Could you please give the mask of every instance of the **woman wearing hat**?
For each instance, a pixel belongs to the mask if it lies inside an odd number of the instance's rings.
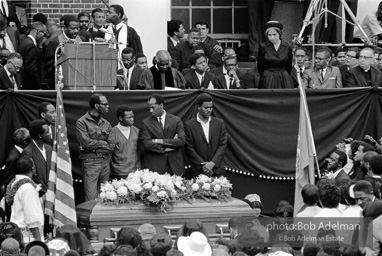
[[[267,40],[267,42],[261,44],[258,57],[258,70],[261,77],[259,88],[266,89],[278,89],[293,88],[293,82],[290,75],[292,66],[292,47],[286,42],[282,40],[282,35],[283,25],[276,21],[269,21],[266,25],[266,29],[265,33]]]

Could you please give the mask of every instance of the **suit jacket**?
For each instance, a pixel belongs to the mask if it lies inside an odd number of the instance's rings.
[[[343,65],[339,66],[339,67],[341,74],[342,81],[343,87],[346,87],[346,73],[348,70],[348,66],[346,65]]]
[[[193,47],[190,46],[188,41],[184,41],[184,42],[179,43],[175,48],[173,52],[172,58],[179,64],[179,71],[181,71],[186,68],[188,68],[191,66],[189,62],[189,58],[191,54],[192,50]]]
[[[11,80],[3,66],[1,66],[0,69],[0,88],[1,90],[14,89],[14,85]],[[20,89],[22,80],[21,76],[17,71],[14,75],[15,80],[18,87]]]
[[[346,72],[346,87],[381,87],[382,85],[382,75],[381,71],[376,68],[372,66],[371,66],[370,70],[371,74],[371,84],[368,84],[366,78],[364,70],[361,67],[357,66],[357,67],[350,69]]]
[[[202,87],[207,89],[209,86],[211,82],[215,89],[215,86],[216,79],[215,75],[207,71],[204,75],[203,85],[201,86],[199,82],[199,80],[195,71],[193,69],[192,71],[187,73],[184,77],[186,81],[186,88],[189,89],[199,89]]]
[[[23,85],[22,89],[27,90],[36,90],[41,89],[41,67],[38,50],[37,46],[35,45],[33,41],[30,37],[26,37],[22,42],[19,47],[18,53],[19,52],[23,58],[23,67],[19,70],[23,78]]]
[[[184,163],[182,153],[182,149],[185,143],[186,137],[183,124],[180,118],[171,114],[166,113],[164,128],[159,123],[157,118],[153,116],[148,117],[142,121],[142,127],[140,133],[140,140],[142,143],[144,148],[143,159],[144,157],[143,163],[144,167],[152,171],[162,174],[165,172],[165,166],[167,161],[173,173],[177,175],[182,175],[184,172]],[[154,139],[164,139],[164,145],[161,145],[152,141]],[[165,152],[166,148],[174,149],[175,151]]]
[[[294,87],[295,88],[297,88],[299,86],[298,79],[297,77],[298,73],[295,67],[296,66],[292,66],[291,72],[290,76],[291,75]],[[305,69],[302,75],[301,81],[303,84],[304,78],[305,76],[306,78]]]
[[[10,181],[15,177],[16,171],[16,164],[21,155],[21,154],[15,147],[13,148],[12,148],[8,155],[5,163],[5,167],[1,174],[1,176],[0,187],[4,185],[7,186]]]
[[[147,88],[139,86],[139,81],[142,75],[144,70],[136,66],[133,70],[129,76],[131,76],[130,83],[130,90],[143,90]],[[128,90],[127,83],[128,82],[124,76],[123,69],[119,69],[117,72],[117,85],[116,87],[120,90]]]
[[[50,167],[51,167],[52,148],[50,145],[44,144],[44,145],[46,152],[46,160],[45,160],[40,151],[33,141],[29,144],[29,145],[25,147],[21,155],[25,155],[31,157],[34,162],[35,166],[35,171],[32,178],[33,180],[36,184],[42,184],[42,188],[40,192],[40,196],[42,193],[42,195],[46,192],[48,187]]]
[[[208,144],[201,125],[195,117],[185,123],[186,139],[186,147],[185,151],[187,156],[191,163],[190,173],[194,177],[203,173],[201,162],[215,162],[213,170],[216,175],[224,175],[225,171],[223,164],[222,164],[227,144],[228,136],[223,120],[213,117],[211,117],[209,133],[209,142]]]
[[[339,186],[345,185],[351,180],[348,174],[346,174],[344,170],[341,170],[337,175],[335,179],[335,183],[338,187]]]
[[[16,27],[6,27],[6,31],[9,37],[16,52],[18,52],[19,40],[19,33]]]
[[[327,66],[324,79],[322,77],[320,71],[316,68],[315,67],[311,69],[305,70],[306,77],[304,77],[303,82],[305,87],[312,88],[314,84],[314,88],[322,89],[337,88],[341,88],[343,87],[342,82],[341,73],[338,67]]]

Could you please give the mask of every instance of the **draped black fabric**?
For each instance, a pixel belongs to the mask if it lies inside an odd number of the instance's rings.
[[[289,90],[214,90],[206,92],[213,96],[214,104],[213,115],[224,120],[229,134],[228,145],[224,162],[227,167],[251,173],[274,176],[294,176],[299,115],[299,90],[291,89]],[[382,132],[380,128],[381,118],[382,91],[369,88],[350,89],[306,90],[313,131],[319,161],[322,166],[324,159],[335,149],[335,145],[344,138],[350,137],[361,140],[366,133],[376,139],[382,137]],[[34,91],[20,92],[0,92],[0,146],[0,166],[4,165],[7,155],[12,146],[12,134],[15,129],[28,126],[29,121],[38,118],[37,107],[43,101],[51,102],[55,105],[56,93],[52,91]],[[64,91],[63,93],[74,176],[78,178],[81,176],[81,164],[78,158],[79,148],[75,132],[75,121],[89,110],[88,100],[92,92],[87,91]],[[153,91],[104,91],[103,94],[107,97],[110,104],[109,112],[105,117],[113,126],[117,124],[116,110],[119,105],[126,104],[131,106],[135,115],[135,126],[140,127],[142,119],[150,115],[146,100]],[[197,111],[195,100],[200,91],[183,90],[179,91],[155,91],[165,96],[165,110],[180,117],[185,121],[195,116]],[[258,180],[254,186],[241,186],[234,183],[234,195],[242,197],[249,193],[256,193],[265,185],[264,181]],[[292,199],[294,190],[291,186],[291,182],[287,182],[289,187],[281,190],[279,200],[287,198]],[[242,179],[235,174],[233,178],[236,183],[249,177],[242,175]],[[275,184],[285,181],[271,181]],[[272,198],[276,195],[266,195]]]

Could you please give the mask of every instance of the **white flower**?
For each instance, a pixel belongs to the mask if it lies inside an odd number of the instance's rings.
[[[174,183],[177,188],[181,188],[183,185],[182,181],[175,181],[175,183]]]
[[[199,189],[199,185],[195,183],[192,185],[192,190],[194,191],[198,191]]]
[[[124,186],[124,180],[120,179],[122,180],[114,180],[112,183],[112,184],[117,191],[120,187]]]
[[[216,192],[220,191],[221,187],[221,186],[217,184],[217,185],[214,186],[214,191]]]
[[[202,189],[206,190],[210,190],[210,184],[209,183],[205,183],[202,187]]]
[[[180,187],[179,189],[183,191],[187,190],[186,189],[186,187]]]
[[[197,182],[200,183],[198,182],[205,183],[209,183],[211,182],[211,178],[210,177],[203,174],[200,174],[197,178]]]
[[[165,198],[169,196],[167,194],[166,191],[159,191],[158,193],[157,191],[157,196],[160,198]]]
[[[122,186],[117,190],[117,194],[120,196],[126,196],[128,192],[127,187]]]
[[[142,191],[142,186],[141,188],[140,184],[131,184],[129,188],[133,193],[137,194]]]
[[[159,187],[156,185],[152,187],[152,191],[155,192],[159,191]]]
[[[117,196],[116,192],[112,191],[107,191],[106,194],[106,198],[110,200],[114,200],[118,197]]]
[[[106,195],[106,193],[105,192],[101,192],[100,194],[100,198],[103,199],[105,199]]]
[[[101,190],[102,192],[113,191],[115,190],[113,185],[109,183],[105,183],[102,187],[101,185]]]
[[[151,189],[153,186],[151,182],[144,184],[143,188],[146,189]]]
[[[131,183],[136,184],[141,184],[141,182],[140,178],[136,177],[132,179],[131,182]]]

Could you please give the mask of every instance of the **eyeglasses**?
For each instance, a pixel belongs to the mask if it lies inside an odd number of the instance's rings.
[[[109,103],[99,103],[99,105],[108,106],[109,106]]]
[[[346,55],[346,58],[352,58],[357,59],[357,57],[355,56],[350,55]]]
[[[91,21],[87,20],[81,20],[78,22],[83,23],[89,23]]]
[[[9,63],[11,63],[16,71],[21,70],[19,69],[23,66],[16,66],[13,62],[9,61]]]
[[[366,60],[374,58],[372,57],[364,56],[360,56],[359,59],[365,59]]]
[[[37,33],[44,33],[42,34],[46,37],[48,34],[45,32],[41,30],[38,30]]]

